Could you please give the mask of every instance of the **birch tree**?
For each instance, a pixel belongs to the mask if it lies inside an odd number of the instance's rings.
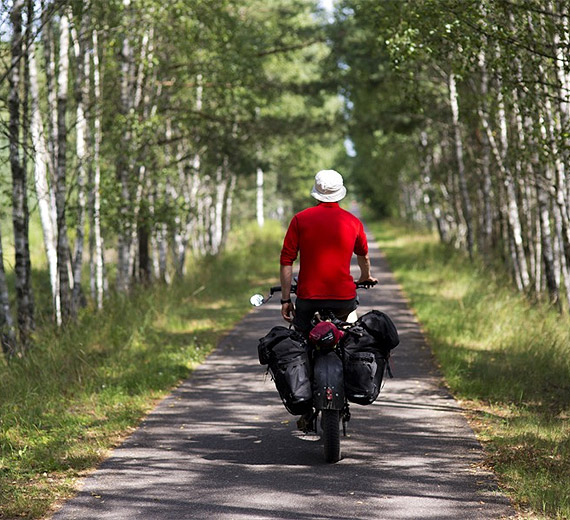
[[[569,38],[567,5],[563,2],[547,2],[540,6],[532,2],[457,2],[446,0],[411,3],[387,2],[373,5],[361,0],[344,0],[339,9],[338,62],[346,63],[342,88],[353,106],[349,107],[353,138],[358,154],[358,170],[372,173],[357,176],[363,187],[381,185],[385,191],[391,177],[398,176],[404,213],[417,222],[424,220],[422,200],[427,200],[433,214],[440,210],[428,166],[437,146],[441,151],[441,194],[452,215],[451,230],[466,226],[466,241],[456,241],[458,246],[490,263],[501,258],[521,291],[545,292],[552,305],[561,306],[561,295],[570,293],[569,179],[569,80],[567,49]],[[416,154],[416,163],[404,160],[388,166],[385,158],[391,153],[390,146],[397,141],[408,143],[408,154]],[[375,204],[385,207],[383,199],[370,190]],[[442,74],[443,70],[453,70],[463,81]],[[446,102],[452,110],[442,118]],[[362,46],[366,47],[366,59],[362,59]],[[361,46],[353,52],[355,40]]]
[[[57,239],[56,222],[54,218],[55,210],[52,206],[54,198],[53,187],[49,181],[48,165],[50,161],[40,109],[35,45],[33,45],[29,56],[30,66],[31,121],[31,136],[34,153],[34,182],[47,259],[52,293],[52,302],[56,323],[61,326],[62,320],[60,303],[57,252]]]
[[[56,209],[57,217],[57,252],[60,296],[62,316],[63,321],[67,321],[75,315],[72,298],[72,276],[70,276],[70,250],[68,238],[68,230],[66,217],[67,203],[67,126],[66,121],[68,97],[69,51],[70,34],[68,12],[64,10],[60,19],[59,36],[59,60],[57,90],[57,160],[55,184]]]
[[[34,306],[31,282],[31,265],[28,238],[28,229],[29,221],[27,195],[27,172],[22,161],[21,144],[22,146],[21,125],[20,73],[23,61],[27,59],[24,53],[22,27],[22,15],[24,4],[23,0],[15,0],[9,15],[12,27],[11,50],[11,62],[9,74],[9,96],[8,100],[9,120],[9,152],[12,177],[12,215],[14,234],[16,286],[16,294],[18,309],[17,319],[18,325],[20,348],[24,349],[28,348],[31,332],[35,329],[34,316]]]
[[[103,241],[101,229],[101,145],[102,139],[101,116],[102,99],[101,92],[99,49],[97,30],[92,30],[92,37],[93,96],[94,103],[93,118],[93,174],[90,184],[90,204],[90,246],[91,284],[97,308],[102,310],[103,304],[104,291],[103,268],[104,264],[103,247]]]
[[[11,310],[4,266],[1,230],[0,231],[0,341],[4,354],[9,358],[17,354],[18,347]]]

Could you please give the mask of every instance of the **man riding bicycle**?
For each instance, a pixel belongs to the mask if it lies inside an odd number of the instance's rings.
[[[362,223],[358,218],[340,207],[338,203],[346,194],[342,176],[334,170],[322,170],[317,173],[311,194],[320,204],[304,210],[294,216],[286,233],[280,257],[280,273],[282,293],[282,305],[281,314],[286,321],[292,322],[299,331],[306,335],[311,330],[311,320],[315,312],[326,309],[333,312],[335,316],[344,321],[357,305],[355,284],[350,272],[350,264],[353,253],[356,254],[360,271],[358,282],[378,282],[371,276],[367,239]],[[295,304],[291,301],[292,265],[299,254],[300,262]]]

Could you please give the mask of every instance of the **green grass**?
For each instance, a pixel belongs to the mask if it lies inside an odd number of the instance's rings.
[[[56,502],[73,494],[75,481],[98,464],[115,445],[131,431],[156,402],[181,381],[213,348],[222,334],[233,326],[249,309],[248,296],[276,281],[282,229],[270,223],[263,231],[248,227],[234,235],[226,253],[216,258],[207,258],[195,263],[184,281],[136,291],[129,300],[119,297],[107,302],[104,313],[85,310],[76,325],[60,334],[46,326],[36,334],[36,346],[26,358],[7,365],[0,361],[0,518],[39,518],[45,515]]]
[[[543,304],[534,304],[513,289],[507,275],[489,269],[477,262],[471,263],[462,253],[439,244],[436,236],[392,223],[373,223],[371,228],[414,309],[421,323],[451,391],[470,412],[471,423],[485,447],[488,460],[504,487],[527,518],[570,519],[570,317],[559,313]]]

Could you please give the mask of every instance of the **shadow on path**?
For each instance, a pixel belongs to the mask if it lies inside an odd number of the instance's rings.
[[[81,492],[55,515],[54,519],[151,519],[155,520],[192,519],[336,519],[502,519],[514,514],[506,498],[499,494],[492,475],[481,469],[481,449],[456,403],[442,387],[429,351],[416,322],[378,249],[370,248],[374,271],[380,280],[380,288],[362,293],[360,313],[375,307],[391,315],[400,331],[401,344],[393,353],[395,379],[387,381],[378,401],[369,407],[352,406],[353,418],[349,425],[349,437],[342,439],[343,460],[334,465],[324,464],[320,438],[295,431],[295,419],[282,406],[273,384],[257,361],[257,340],[280,321],[279,305],[271,303],[255,310],[224,339],[217,350],[190,378],[151,413],[136,432],[87,480]]]

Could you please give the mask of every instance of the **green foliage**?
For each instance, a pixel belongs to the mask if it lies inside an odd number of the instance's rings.
[[[245,226],[231,238],[227,252],[215,258],[207,257],[193,265],[189,276],[173,285],[139,289],[129,300],[118,297],[107,304],[104,315],[87,308],[76,325],[60,333],[47,326],[38,331],[37,347],[24,359],[0,366],[0,518],[42,518],[55,501],[70,495],[76,479],[101,461],[109,449],[134,427],[155,403],[183,379],[215,346],[219,338],[249,310],[248,295],[275,281],[282,230],[276,223],[269,223],[263,230]]]
[[[351,179],[361,197],[381,216],[393,213],[399,200],[399,181],[402,176],[414,176],[417,171],[417,126],[425,117],[422,110],[424,100],[418,86],[418,73],[409,67],[402,69],[395,61],[404,59],[405,52],[401,48],[414,32],[405,27],[400,33],[391,25],[398,26],[403,12],[409,7],[406,3],[348,0],[341,3],[337,11],[337,20],[331,31],[335,61],[331,66],[338,66],[339,88],[346,100],[346,116],[349,136],[354,145],[356,156],[348,160]],[[388,38],[390,34],[404,34],[398,44]]]
[[[516,293],[504,276],[496,275],[485,266],[471,264],[463,254],[437,243],[437,236],[383,221],[372,226],[373,232],[418,316],[450,389],[471,413],[471,422],[485,446],[488,461],[497,473],[503,487],[523,509],[530,509],[534,518],[568,518],[570,514],[570,490],[567,476],[570,472],[570,319],[545,306],[531,305],[524,296]]]

